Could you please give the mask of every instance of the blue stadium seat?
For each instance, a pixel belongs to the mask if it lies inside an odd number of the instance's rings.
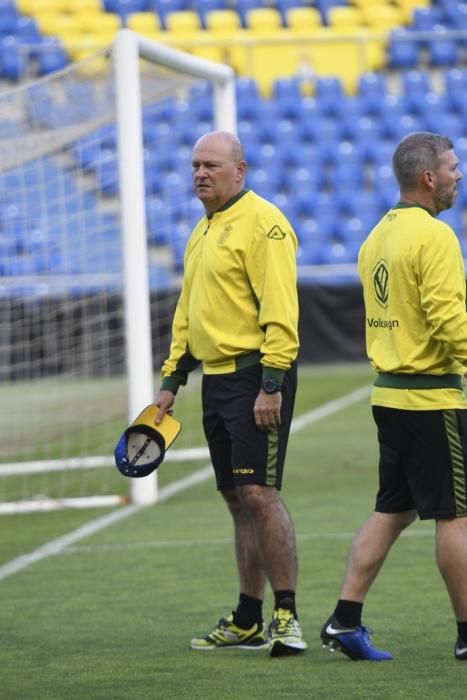
[[[26,75],[27,67],[27,63],[25,53],[21,48],[21,44],[15,36],[9,35],[0,39],[0,76],[7,80],[16,81],[22,78]]]
[[[424,117],[428,111],[438,114],[443,113],[449,110],[449,104],[446,96],[437,91],[421,89],[423,90],[412,90],[406,97],[406,103],[411,113]]]
[[[389,67],[396,69],[415,69],[419,60],[419,51],[420,47],[419,43],[412,35],[410,31],[403,29],[398,29],[390,31],[389,40],[387,48],[387,62]]]
[[[103,7],[105,11],[117,14],[124,20],[125,20],[127,16],[133,13],[146,11],[150,9],[148,0],[103,0]]]
[[[443,79],[445,92],[448,97],[455,96],[460,91],[467,91],[467,68],[454,67],[444,71],[442,75]]]
[[[428,60],[431,66],[435,67],[456,66],[460,58],[460,48],[456,40],[452,39],[445,35],[445,32],[437,31],[435,37],[427,41]]]
[[[63,46],[61,42],[57,37],[47,36],[43,38],[41,45],[41,49],[38,53],[37,58],[37,72],[40,77],[55,71],[60,70],[68,65],[69,61]]]
[[[423,7],[419,8],[415,7],[413,12],[412,19],[413,19],[412,26],[414,30],[422,32],[430,32],[438,26],[443,26],[445,22],[445,15],[442,9],[437,7]]]
[[[427,110],[424,119],[425,129],[434,132],[444,134],[451,138],[454,142],[462,137],[467,136],[467,128],[466,115],[453,112],[438,113]]]
[[[352,114],[350,117],[345,119],[342,132],[345,138],[347,138],[353,141],[357,141],[361,143],[368,140],[373,140],[382,137],[384,129],[381,119],[376,115],[365,115],[356,119]]]
[[[369,114],[374,114],[378,112],[381,102],[387,93],[387,87],[384,75],[374,72],[368,72],[361,75],[358,80],[356,101],[358,104],[362,113]]]
[[[331,116],[340,116],[344,108],[341,103],[345,98],[345,93],[340,79],[336,77],[317,77],[315,81],[315,97],[323,114]]]
[[[451,0],[437,0],[440,7],[444,13],[444,17],[447,24],[451,29],[463,30],[467,29],[467,4],[464,2],[459,2]]]

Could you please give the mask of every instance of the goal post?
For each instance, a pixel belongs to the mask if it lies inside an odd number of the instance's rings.
[[[130,422],[153,398],[153,374],[151,341],[146,227],[145,222],[145,201],[141,93],[139,60],[143,58],[176,71],[213,82],[215,128],[236,133],[235,78],[233,69],[226,65],[216,64],[149,40],[126,28],[118,32],[114,46],[114,63],[116,82],[116,91],[120,192],[123,242],[125,317],[129,395],[129,418]],[[148,476],[132,481],[132,502],[139,504],[151,503],[157,499],[157,471]]]
[[[143,505],[157,501],[157,472],[143,479],[123,481],[114,466],[112,448],[124,428],[154,397],[154,384],[169,342],[171,321],[181,282],[180,264],[176,264],[173,241],[180,242],[202,211],[189,180],[189,148],[200,134],[199,123],[191,139],[191,92],[208,96],[213,116],[202,123],[202,128],[236,131],[235,77],[232,69],[148,40],[123,28],[110,48],[32,83],[21,85],[0,95],[0,323],[0,513],[48,511],[60,507],[102,507],[128,501]],[[184,430],[165,458],[182,474],[189,460],[206,460],[199,419],[197,372],[177,402],[177,413]],[[174,112],[184,140],[172,145],[164,135],[172,130],[165,110]],[[151,141],[149,172],[146,118],[157,133]],[[170,145],[184,157],[173,161]]]

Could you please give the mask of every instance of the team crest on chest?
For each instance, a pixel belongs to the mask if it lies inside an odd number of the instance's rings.
[[[219,235],[218,239],[217,241],[218,245],[223,245],[226,241],[230,235],[233,230],[233,226],[229,225],[226,225]]]

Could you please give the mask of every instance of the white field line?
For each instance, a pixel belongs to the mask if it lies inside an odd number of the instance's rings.
[[[73,531],[43,545],[29,553],[18,557],[0,566],[0,581],[25,569],[34,564],[47,558],[61,553],[68,547],[85,538],[110,526],[122,521],[149,506],[129,505],[93,520]],[[372,385],[366,385],[341,397],[309,411],[292,421],[291,432],[296,432],[324,418],[358,402],[369,395]],[[180,492],[185,490],[206,480],[212,476],[212,465],[208,465],[186,477],[161,488],[158,495],[158,501],[165,501]]]
[[[152,550],[165,549],[189,549],[195,546],[201,547],[224,546],[233,544],[234,540],[230,537],[223,537],[225,538],[167,540],[133,543],[120,543],[72,546],[66,548],[63,553],[69,555],[103,553],[114,553],[123,551],[142,550],[148,549]],[[355,536],[355,531],[350,532],[308,533],[297,533],[296,538],[298,542],[304,542],[312,540],[350,540]],[[401,533],[401,539],[410,538],[415,539],[429,537],[434,537],[434,529],[430,530],[415,528],[412,530],[406,530]]]

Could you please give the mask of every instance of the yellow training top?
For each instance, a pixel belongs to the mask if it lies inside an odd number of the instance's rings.
[[[466,282],[460,246],[453,230],[422,207],[401,203],[387,213],[370,233],[360,250],[358,264],[364,294],[367,353],[374,368],[379,374],[372,392],[372,404],[394,408],[418,410],[466,408],[461,380],[467,360],[467,343]]]
[[[288,369],[298,353],[298,300],[296,284],[296,260],[297,240],[291,225],[277,207],[249,190],[243,190],[209,218],[205,215],[195,227],[188,241],[185,253],[183,285],[174,316],[170,354],[162,369],[162,388],[176,391],[179,385],[186,383],[188,372],[201,362],[205,374],[234,372],[239,367],[262,361],[264,377],[269,376],[281,381],[284,371]]]

